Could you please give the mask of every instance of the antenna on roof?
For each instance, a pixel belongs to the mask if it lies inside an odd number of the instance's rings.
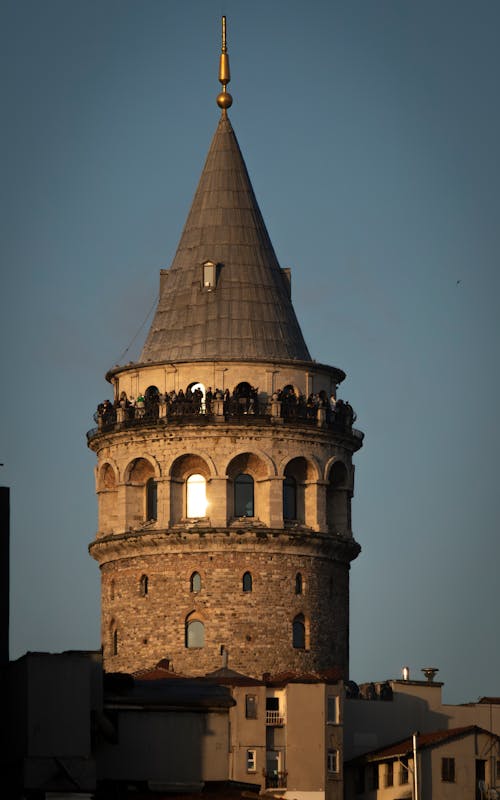
[[[217,105],[221,108],[224,115],[226,114],[228,108],[232,105],[233,99],[230,93],[227,92],[227,85],[230,81],[230,74],[229,59],[227,51],[226,36],[226,17],[222,15],[222,40],[221,53],[219,61],[219,81],[222,86],[222,91],[217,97]]]

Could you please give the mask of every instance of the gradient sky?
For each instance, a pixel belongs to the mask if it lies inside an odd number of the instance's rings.
[[[3,0],[0,4],[1,157],[1,348],[3,413],[0,417],[0,483],[11,486],[11,657],[30,651],[99,648],[99,569],[86,552],[97,526],[93,456],[84,439],[97,403],[112,393],[103,376],[109,367],[137,358],[157,293],[159,270],[172,260],[219,115],[216,103],[221,14],[227,14],[234,105],[230,113],[280,264],[292,267],[293,303],[312,356],[348,372],[340,394],[351,402],[367,438],[357,457],[353,528],[363,550],[351,569],[351,677],[358,682],[398,677],[406,664],[417,679],[423,666],[439,666],[445,702],[462,702],[500,693],[499,584],[500,491],[497,478],[500,429],[494,405],[499,395],[500,110],[500,3],[494,1],[324,0],[241,0],[172,2],[161,0]]]

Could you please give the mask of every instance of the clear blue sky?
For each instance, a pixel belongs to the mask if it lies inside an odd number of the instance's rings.
[[[281,266],[292,266],[294,304],[312,356],[348,372],[341,393],[358,411],[358,426],[366,432],[365,447],[358,453],[352,525],[363,550],[351,571],[351,676],[358,681],[399,677],[401,667],[439,666],[448,703],[500,693],[500,641],[497,633],[500,518],[497,470],[500,436],[495,403],[500,394],[499,360],[500,4],[496,2],[377,0],[174,2],[154,0],[3,0],[0,7],[2,289],[0,314],[3,413],[0,418],[0,482],[12,487],[12,658],[26,651],[99,647],[99,573],[86,548],[95,534],[94,457],[84,442],[97,402],[111,394],[103,375],[113,364],[136,358],[144,331],[123,356],[155,300],[160,268],[170,265],[219,114],[215,104],[221,13],[227,14],[234,105],[230,113]]]

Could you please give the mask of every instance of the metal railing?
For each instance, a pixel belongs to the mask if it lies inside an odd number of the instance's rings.
[[[279,771],[265,771],[264,778],[265,776],[265,784],[266,788],[273,789],[279,789],[287,787],[287,772],[285,771],[277,772]]]
[[[278,710],[266,710],[266,725],[277,726],[281,726],[285,724],[284,715]]]
[[[364,434],[360,431],[351,427],[342,420],[337,420],[333,414],[323,407],[312,409],[300,404],[290,405],[282,403],[276,405],[270,401],[249,405],[231,402],[224,407],[221,414],[212,414],[211,410],[188,401],[179,401],[163,409],[157,404],[141,407],[130,406],[123,409],[112,408],[103,414],[95,413],[93,418],[97,425],[86,433],[89,441],[100,433],[107,433],[131,428],[155,425],[175,425],[194,424],[205,425],[215,421],[251,425],[255,423],[271,424],[279,420],[287,424],[319,426],[344,434],[350,435],[362,442]]]

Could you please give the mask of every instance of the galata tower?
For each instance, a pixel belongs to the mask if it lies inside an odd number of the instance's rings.
[[[234,670],[256,677],[288,671],[317,672],[337,668],[347,678],[349,629],[349,568],[360,549],[352,535],[350,510],[354,481],[352,454],[362,446],[362,434],[353,427],[353,410],[336,395],[345,372],[311,359],[291,303],[291,271],[279,267],[227,112],[233,101],[227,89],[230,77],[224,17],[217,103],[221,114],[173,263],[160,273],[159,304],[138,362],[109,370],[106,378],[113,385],[114,399],[98,406],[97,427],[88,433],[88,445],[97,455],[98,531],[89,551],[99,564],[102,578],[102,643],[106,671],[136,672],[166,659],[175,672],[197,677],[227,664]]]

